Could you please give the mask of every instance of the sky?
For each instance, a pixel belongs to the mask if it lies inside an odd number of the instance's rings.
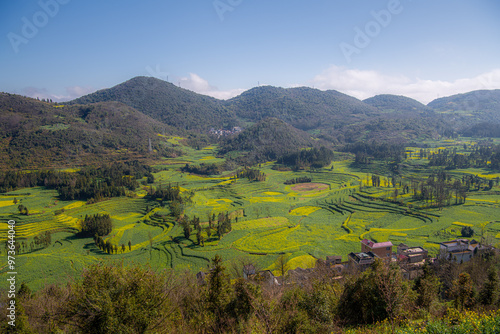
[[[408,96],[426,104],[437,98],[480,89],[500,89],[500,0],[488,0],[249,0],[18,0],[0,2],[0,91],[60,101],[66,101],[104,88],[108,88],[137,76],[153,76],[199,93],[226,100],[259,85],[290,87],[306,86],[324,90],[336,90],[363,100],[378,94],[392,94]]]

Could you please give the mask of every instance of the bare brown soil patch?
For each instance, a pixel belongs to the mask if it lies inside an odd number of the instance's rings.
[[[303,183],[292,186],[291,190],[299,192],[311,191],[315,191],[315,190],[319,191],[327,189],[329,187],[327,184],[319,183]]]

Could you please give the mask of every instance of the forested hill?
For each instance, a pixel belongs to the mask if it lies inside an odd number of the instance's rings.
[[[467,93],[454,95],[447,97],[439,98],[432,101],[428,104],[428,106],[438,111],[480,111],[500,113],[500,88],[495,90],[482,90],[472,91]]]
[[[34,168],[55,166],[59,167],[90,164],[110,160],[138,158],[150,155],[149,150],[149,137],[152,142],[152,148],[157,149],[158,154],[168,155],[169,151],[159,145],[157,134],[177,134],[176,130],[153,119],[132,108],[118,102],[109,102],[86,105],[78,105],[64,106],[11,94],[0,93],[0,155],[4,157],[0,167],[21,168]]]
[[[439,98],[429,103],[428,106],[439,112],[453,113],[457,117],[466,117],[471,126],[470,122],[491,122],[500,123],[500,89],[495,90],[479,90],[447,97]]]
[[[412,113],[414,114],[424,112],[429,112],[433,109],[413,99],[404,96],[400,96],[387,94],[382,94],[366,99],[362,101],[367,104],[377,108],[384,112],[407,113]]]
[[[221,146],[220,153],[225,154],[231,152],[243,152],[245,156],[245,161],[251,163],[261,162],[275,160],[284,154],[294,151],[301,148],[312,147],[318,144],[308,133],[297,129],[277,118],[267,118],[246,129],[235,137],[227,139]]]
[[[273,117],[278,118],[302,130],[307,130],[331,126],[339,119],[348,119],[352,121],[377,112],[376,108],[372,107],[353,97],[331,90],[325,91],[304,87],[286,89],[272,86],[265,86],[251,89],[232,99],[225,102],[226,106],[239,117],[247,121],[256,122],[267,117]]]
[[[104,89],[69,102],[69,104],[84,104],[107,101],[118,101],[136,109],[157,120],[180,129],[206,131],[212,127],[218,128],[235,126],[237,123],[235,115],[224,107],[222,101],[181,88],[162,80],[150,77],[136,77],[108,89]]]

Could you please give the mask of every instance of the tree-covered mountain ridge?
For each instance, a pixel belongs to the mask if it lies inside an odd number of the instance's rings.
[[[4,158],[0,166],[10,168],[28,168],[73,166],[86,165],[106,161],[127,160],[140,157],[153,157],[157,154],[169,155],[169,148],[161,146],[158,134],[165,135],[180,133],[176,129],[153,119],[134,109],[120,102],[102,102],[83,105],[62,105],[6,93],[0,93],[0,153]]]
[[[334,90],[321,90],[307,87],[285,88],[270,86],[261,86],[252,88],[233,98],[226,100],[221,100],[178,87],[171,83],[150,77],[136,77],[108,89],[100,90],[67,103],[70,104],[83,104],[108,101],[118,101],[126,104],[161,122],[178,128],[205,132],[212,128],[227,128],[256,123],[268,117],[278,118],[299,129],[321,133],[326,136],[335,137],[339,135],[338,131],[331,130],[365,122],[372,124],[374,120],[404,119],[409,121],[399,127],[403,129],[413,122],[420,122],[423,117],[426,124],[429,117],[436,118],[436,124],[449,126],[446,132],[461,131],[466,127],[482,122],[500,122],[500,90],[476,91],[435,100],[426,105],[407,97],[388,94],[381,94],[362,101],[353,97]],[[427,125],[426,132],[431,132]]]

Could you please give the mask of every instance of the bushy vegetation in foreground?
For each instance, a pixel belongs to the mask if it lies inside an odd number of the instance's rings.
[[[122,264],[94,264],[84,271],[80,278],[66,285],[49,285],[34,293],[23,283],[17,293],[17,332],[24,333],[331,333],[497,333],[500,327],[499,299],[498,292],[499,283],[498,270],[500,259],[494,252],[483,256],[477,256],[471,262],[460,264],[442,261],[424,268],[424,274],[414,282],[403,279],[399,266],[378,261],[364,273],[347,272],[339,279],[324,263],[319,262],[313,275],[301,284],[293,284],[293,279],[285,275],[279,286],[264,279],[245,280],[239,267],[249,263],[243,260],[226,265],[217,254],[211,261],[210,268],[204,278],[196,277],[191,273],[168,270],[156,271],[148,267],[135,266],[129,267]],[[3,332],[13,332],[9,325],[3,325]],[[3,299],[7,294],[1,293]]]

